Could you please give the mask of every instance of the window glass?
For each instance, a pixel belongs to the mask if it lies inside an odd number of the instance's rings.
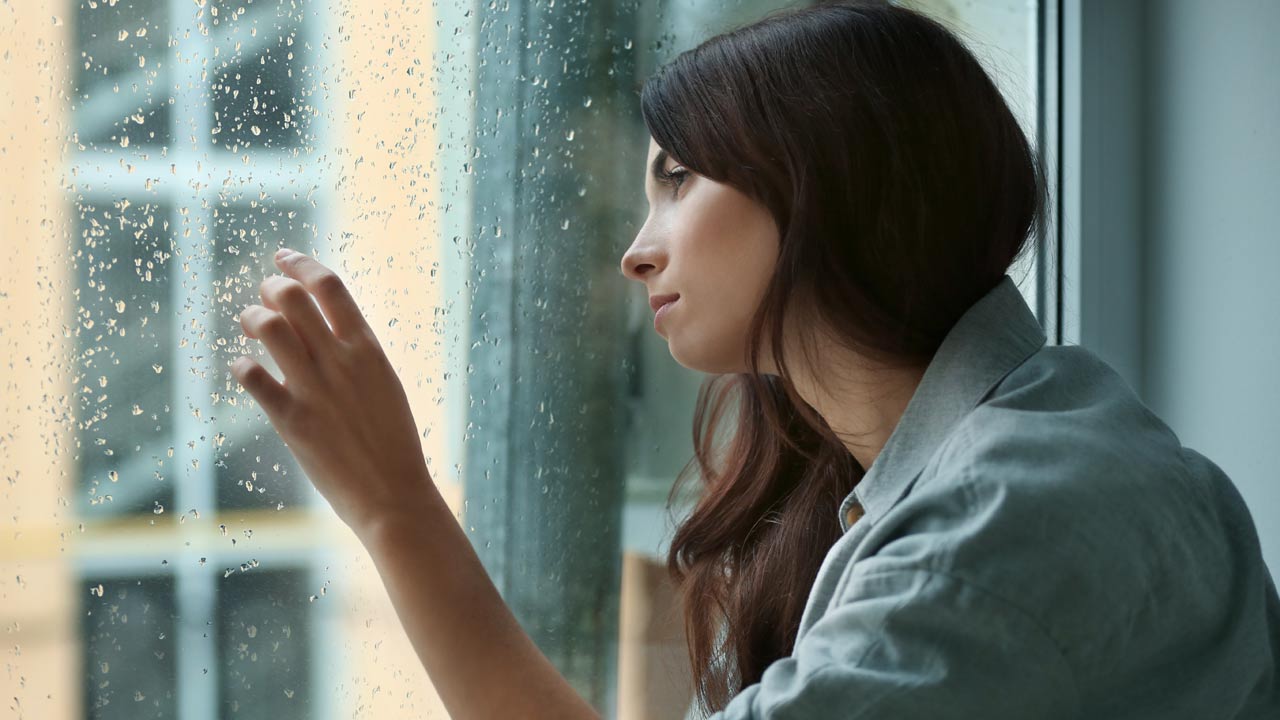
[[[308,598],[305,571],[285,569],[259,574],[234,573],[219,580],[217,622],[221,663],[220,718],[313,718],[310,707],[311,691],[309,674],[311,647],[309,615],[314,604]]]
[[[210,13],[208,24],[216,56],[211,68],[210,101],[212,142],[219,147],[233,152],[243,149],[287,148],[307,144],[312,96],[316,89],[312,76],[314,64],[302,34],[305,3],[294,0],[216,0],[209,3]]]
[[[173,398],[172,373],[166,371],[176,336],[170,302],[168,259],[171,237],[169,208],[146,200],[135,205],[126,198],[116,201],[82,202],[76,207],[77,247],[71,261],[76,271],[74,335],[77,341],[76,418],[80,462],[77,477],[83,490],[76,494],[78,511],[89,518],[162,510],[173,503],[173,485],[170,479],[172,417],[168,406]]]
[[[315,256],[341,273],[403,380],[432,475],[521,624],[581,694],[608,717],[680,717],[689,706],[691,687],[679,614],[663,565],[673,523],[686,506],[664,506],[670,485],[692,454],[692,408],[704,376],[677,365],[657,333],[641,287],[618,276],[618,262],[644,221],[643,171],[648,137],[639,115],[638,89],[655,68],[707,37],[794,4],[777,0],[407,2],[399,0],[61,0],[5,6],[0,154],[11,171],[0,186],[0,301],[6,388],[0,451],[6,530],[0,534],[0,617],[7,637],[0,689],[20,718],[247,718],[444,717],[443,707],[402,630],[369,556],[319,497],[261,409],[230,375],[229,363],[245,353],[283,377],[261,343],[243,336],[239,315],[275,268],[271,254],[283,245]],[[1039,122],[1037,4],[1023,0],[908,2],[966,32],[1034,138]],[[1033,298],[1035,272],[1022,287]]]
[[[84,715],[96,719],[173,718],[177,711],[174,666],[176,614],[173,583],[171,578],[152,576],[131,578],[88,578],[81,584],[81,620],[78,632],[84,645],[85,678]]]
[[[74,6],[74,42],[69,43],[65,66],[74,78],[73,93],[68,111],[74,112],[73,138],[91,148],[155,146],[162,146],[170,142],[170,54],[166,46],[172,25],[169,0],[141,0],[119,1],[80,2]]]

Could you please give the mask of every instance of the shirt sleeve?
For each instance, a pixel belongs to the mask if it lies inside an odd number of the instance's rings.
[[[869,562],[861,573],[857,562],[849,569],[853,574],[838,601],[797,643],[795,653],[767,667],[760,681],[745,688],[709,720],[794,720],[817,718],[900,720],[937,720],[982,718],[986,720],[1054,720],[1078,717],[1080,709],[1072,672],[1059,648],[1030,615],[1009,602],[969,582],[939,570],[901,567],[887,570]]]

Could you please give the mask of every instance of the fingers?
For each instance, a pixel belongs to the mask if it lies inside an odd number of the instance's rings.
[[[345,284],[336,273],[309,256],[283,248],[276,256],[276,263],[286,275],[297,281],[315,297],[335,336],[346,340],[353,340],[360,336],[373,337],[373,333]]]
[[[278,275],[268,276],[260,285],[260,295],[264,306],[283,315],[295,331],[312,358],[320,358],[331,352],[334,336],[306,288],[296,280]]]
[[[240,314],[241,325],[248,336],[262,341],[286,377],[294,379],[295,383],[306,377],[311,370],[312,361],[309,352],[297,334],[293,325],[280,313],[259,305],[250,304]]]
[[[267,413],[273,424],[277,424],[285,415],[290,399],[288,390],[271,376],[269,372],[253,359],[246,356],[240,356],[232,363],[231,370],[234,377],[255,399]]]

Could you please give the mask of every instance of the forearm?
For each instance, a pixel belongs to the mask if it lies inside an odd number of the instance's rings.
[[[453,720],[526,717],[599,719],[599,714],[582,699],[526,634],[500,596],[458,522],[433,486],[417,512],[397,512],[357,532],[375,563],[402,624]]]

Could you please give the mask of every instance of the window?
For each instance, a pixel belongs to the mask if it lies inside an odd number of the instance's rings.
[[[80,581],[91,589],[82,603],[81,660],[90,672],[79,714],[94,718],[311,717],[316,613],[311,607],[323,556],[313,544],[290,541],[291,527],[309,522],[316,502],[291,455],[267,422],[227,389],[221,366],[245,350],[237,312],[257,297],[258,282],[275,270],[270,255],[282,244],[312,251],[320,234],[318,139],[311,126],[320,56],[308,33],[319,6],[282,0],[189,2],[84,0],[71,16],[75,78],[70,155],[72,235],[67,254],[76,279],[72,287],[74,352],[76,477],[75,508],[84,541],[71,549]]]
[[[266,0],[69,0],[12,8],[29,39],[7,45],[13,80],[12,131],[0,136],[0,155],[23,176],[5,183],[0,331],[6,339],[6,428],[0,439],[6,524],[0,536],[0,616],[7,634],[4,692],[20,718],[301,718],[445,716],[365,552],[314,491],[262,412],[231,378],[228,365],[239,354],[253,354],[280,377],[261,345],[242,336],[237,313],[254,301],[282,244],[313,254],[342,273],[405,382],[433,475],[507,600],[533,638],[583,695],[610,717],[679,716],[692,695],[679,619],[661,563],[671,528],[664,505],[669,485],[691,454],[691,415],[701,375],[678,366],[650,327],[644,297],[616,274],[621,255],[643,220],[644,133],[636,91],[655,67],[711,35],[789,4],[775,0],[659,0],[653,3]],[[1024,0],[907,2],[967,31],[1033,137],[1043,136],[1042,10]],[[1038,278],[1031,272],[1023,290],[1035,298]]]

